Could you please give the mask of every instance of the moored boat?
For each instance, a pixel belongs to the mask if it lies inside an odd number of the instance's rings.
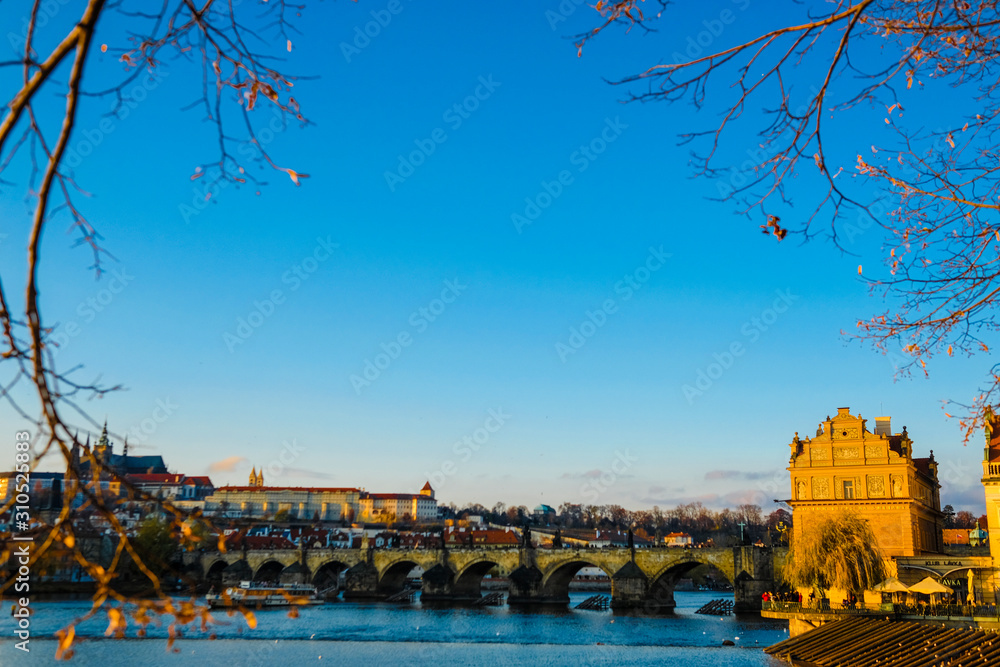
[[[246,607],[256,609],[305,605],[323,604],[324,600],[315,587],[307,584],[288,584],[278,585],[244,581],[237,587],[228,587],[217,593],[213,590],[206,595],[206,601],[210,607]]]

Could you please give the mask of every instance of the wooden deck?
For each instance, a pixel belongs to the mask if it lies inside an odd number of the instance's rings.
[[[1000,665],[1000,634],[984,630],[949,628],[940,625],[902,621],[892,621],[861,617],[852,617],[829,622],[814,630],[766,648],[765,652],[797,664],[815,665],[819,667],[951,667],[991,666]]]

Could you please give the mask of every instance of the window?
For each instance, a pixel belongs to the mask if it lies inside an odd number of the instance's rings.
[[[846,480],[842,482],[843,486],[843,499],[854,499],[854,489],[852,480]]]

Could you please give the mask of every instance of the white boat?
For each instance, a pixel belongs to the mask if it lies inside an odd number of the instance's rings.
[[[237,607],[241,606],[256,609],[304,605],[323,604],[324,600],[315,587],[307,584],[286,584],[282,585],[264,584],[247,581],[242,581],[238,587],[228,587],[218,594],[211,590],[206,596],[206,601],[210,607]]]

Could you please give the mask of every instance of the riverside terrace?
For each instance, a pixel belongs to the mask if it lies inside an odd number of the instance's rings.
[[[187,575],[213,585],[232,585],[244,580],[312,583],[332,597],[340,593],[338,586],[342,575],[344,599],[387,599],[405,590],[408,575],[416,566],[423,569],[421,598],[425,601],[470,602],[480,598],[482,577],[497,567],[509,574],[509,604],[569,604],[569,583],[582,567],[599,567],[612,579],[612,608],[669,613],[674,608],[673,585],[687,572],[703,563],[713,565],[734,585],[735,611],[759,611],[763,592],[774,588],[774,574],[787,558],[787,549],[762,547],[690,549],[571,548],[547,549],[519,546],[422,549],[390,548],[348,549],[285,549],[187,553],[184,562]]]

